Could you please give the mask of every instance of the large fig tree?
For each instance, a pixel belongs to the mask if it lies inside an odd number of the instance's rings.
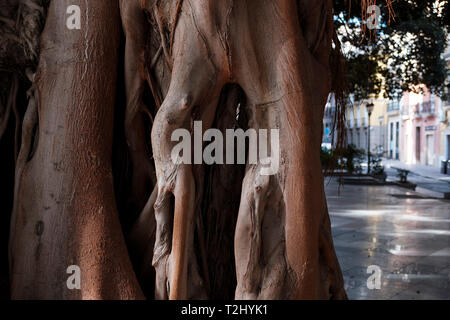
[[[2,186],[7,189],[2,198],[2,222],[10,222],[8,247],[9,251],[8,268],[1,267],[9,279],[11,298],[90,299],[201,299],[346,299],[340,267],[334,251],[319,155],[324,107],[331,91],[341,99],[343,73],[340,47],[333,20],[333,2],[329,0],[50,0],[2,0],[0,64],[0,132],[2,156]],[[231,151],[223,145],[223,154],[246,152],[245,162],[187,163],[173,160],[173,151],[177,145],[172,133],[181,129],[193,135],[191,148],[183,157],[196,159],[213,141],[195,144],[209,128],[226,135],[227,130],[279,130],[279,143],[269,144],[269,153],[278,153],[277,171],[270,175],[262,174],[265,164],[249,162],[253,145],[236,143]],[[81,287],[67,286],[68,270],[80,270]],[[337,114],[337,124],[342,125],[343,119]]]

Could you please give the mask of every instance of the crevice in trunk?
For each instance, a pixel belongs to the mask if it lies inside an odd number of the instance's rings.
[[[234,256],[234,235],[238,214],[243,180],[245,173],[245,165],[221,165],[215,164],[213,165],[204,165],[205,170],[204,195],[202,206],[202,217],[204,228],[210,288],[209,293],[209,298],[218,300],[233,299],[236,287],[236,274]],[[245,94],[240,86],[233,84],[228,84],[223,88],[216,113],[213,128],[219,129],[225,137],[225,129],[235,129],[240,128],[246,131],[248,127],[245,109],[246,101]]]

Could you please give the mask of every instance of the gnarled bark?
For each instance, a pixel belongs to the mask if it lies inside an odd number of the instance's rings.
[[[204,183],[204,167],[173,163],[170,156],[174,144],[171,140],[171,133],[178,128],[192,129],[193,120],[201,120],[205,131],[212,126],[220,92],[226,83],[238,83],[245,93],[247,101],[245,108],[250,117],[248,127],[258,129],[281,129],[280,147],[281,161],[279,174],[269,177],[260,175],[261,166],[248,165],[244,179],[235,239],[235,254],[237,281],[236,298],[317,298],[344,297],[338,261],[322,256],[334,256],[328,228],[322,224],[327,220],[327,211],[322,209],[325,202],[319,156],[323,110],[331,84],[329,58],[333,33],[331,9],[331,2],[289,1],[224,1],[218,2],[185,0],[183,4],[174,38],[172,79],[167,94],[154,122],[152,137],[158,183],[158,196],[156,207],[157,228],[154,261],[157,272],[157,297],[184,298],[193,296],[187,289],[203,286],[203,281],[197,277],[197,266],[193,248],[193,234]],[[299,22],[297,11],[305,17]],[[323,236],[329,240],[320,242]],[[221,214],[230,214],[224,210]]]
[[[23,123],[22,144],[16,170],[16,185],[10,246],[13,298],[141,298],[154,292],[157,299],[235,298],[240,299],[316,299],[345,298],[341,272],[334,252],[319,156],[323,111],[332,83],[330,56],[334,32],[331,0],[182,0],[174,1],[154,0],[86,1],[81,4],[85,24],[79,32],[65,29],[64,15],[60,15],[70,3],[65,1],[52,1],[41,43],[41,54],[32,97]],[[182,128],[194,134],[194,121],[202,121],[202,133],[209,129],[279,129],[280,146],[268,152],[280,154],[279,172],[269,176],[261,174],[264,164],[228,165],[195,165],[172,162],[171,152],[176,143],[171,138],[173,131]],[[120,19],[125,39],[124,66],[124,131],[130,158],[129,191],[126,196],[114,193],[112,164],[113,120],[116,92],[116,67],[119,63]],[[69,291],[65,286],[66,268],[74,263],[82,268],[82,291]],[[115,199],[126,200],[125,217],[139,215],[130,231],[120,227]],[[202,156],[194,149],[193,157]],[[129,254],[122,234],[126,236]]]

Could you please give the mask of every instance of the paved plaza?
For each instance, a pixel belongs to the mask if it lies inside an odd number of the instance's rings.
[[[332,226],[335,248],[343,271],[346,291],[350,299],[450,299],[450,200],[436,199],[395,186],[380,186],[346,185],[338,189],[337,179],[326,178],[325,185]],[[380,289],[369,289],[367,281],[374,271],[368,272],[368,266],[378,266],[381,271]]]

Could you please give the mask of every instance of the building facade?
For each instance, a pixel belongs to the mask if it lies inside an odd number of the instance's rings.
[[[350,103],[346,111],[346,134],[347,144],[352,144],[357,148],[367,151],[368,144],[369,116],[366,107],[368,103],[372,102],[375,105],[370,118],[370,152],[375,153],[387,150],[386,114],[387,102],[384,98],[354,102]],[[326,105],[324,116],[323,125],[324,129],[322,143],[332,143],[332,132],[335,108],[332,98]]]
[[[396,159],[408,164],[418,164],[439,167],[442,160],[450,160],[450,75],[447,81],[446,99],[442,99],[430,93],[426,87],[417,87],[415,92],[405,92],[400,100],[388,100],[380,98],[350,103],[346,111],[346,121],[347,143],[352,144],[358,148],[367,151],[368,147],[368,139],[369,119],[366,106],[370,101],[375,105],[370,118],[370,151],[391,159]],[[330,144],[331,140],[335,107],[331,97],[325,109],[323,142]],[[450,70],[450,47],[447,48],[443,56],[447,62],[447,66]]]
[[[450,75],[447,79],[446,95],[446,99],[442,101],[441,99],[439,102],[439,108],[438,114],[440,131],[441,135],[440,140],[440,160],[450,160]],[[447,63],[447,67],[450,71],[450,48],[449,46],[443,56]]]
[[[384,116],[386,123],[386,145],[387,147],[384,156],[393,159],[400,159],[401,127],[401,121],[400,108],[401,104],[400,101],[394,101],[389,101],[386,106],[386,112]]]
[[[369,121],[370,119],[370,152],[375,153],[384,152],[386,149],[386,121],[385,117],[386,107],[386,103],[385,99],[380,98],[378,99],[373,99],[369,101],[362,101],[356,102],[349,106],[346,113],[347,125],[347,143],[353,145],[357,148],[367,151],[369,139]],[[368,103],[374,103],[374,108],[369,119],[369,115],[366,107]]]
[[[424,94],[418,94],[411,92],[405,93],[402,99],[401,110],[402,125],[401,161],[408,164],[418,164],[432,166],[439,166],[440,156],[440,133],[441,129],[439,124],[438,113],[440,102],[438,98],[431,94],[424,88]]]
[[[442,99],[432,94],[424,87],[422,87],[422,93],[417,93],[409,92],[404,94],[401,103],[402,131],[401,155],[400,160],[409,164],[418,164],[439,167],[442,160],[450,160],[450,106],[449,93],[450,78],[447,78],[447,90],[445,99]],[[447,63],[447,67],[450,68],[450,47],[447,48],[443,56]]]
[[[443,101],[438,97],[429,93],[424,87],[422,94],[410,92],[405,93],[401,99],[392,101],[380,98],[367,101],[354,102],[346,109],[346,122],[347,144],[351,144],[360,149],[367,151],[368,147],[368,128],[369,118],[366,107],[370,101],[375,105],[370,118],[370,151],[374,154],[378,154],[386,158],[399,160],[408,164],[418,164],[439,167],[441,160],[450,160],[450,104],[448,100]],[[332,132],[335,108],[332,99],[326,106],[323,124],[324,128],[323,143],[332,144]]]

